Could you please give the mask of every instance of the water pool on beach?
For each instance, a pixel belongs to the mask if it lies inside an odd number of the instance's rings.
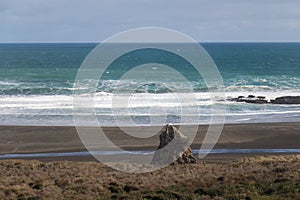
[[[0,155],[0,159],[10,159],[31,158],[41,158],[62,157],[80,157],[91,156],[91,152],[83,151],[81,152],[66,152],[46,153],[42,153],[20,154],[6,154]],[[300,149],[214,149],[209,153],[212,154],[266,154],[287,153],[300,153]],[[141,155],[146,154],[153,154],[153,151],[148,151],[144,150],[146,151],[96,151],[92,152],[93,155],[99,155],[103,156],[108,155],[108,156],[115,155],[124,155],[137,154]],[[207,153],[210,151],[206,150],[193,150],[193,154],[200,154]]]

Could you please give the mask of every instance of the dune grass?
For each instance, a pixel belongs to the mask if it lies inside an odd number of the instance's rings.
[[[0,161],[0,199],[26,199],[30,200],[45,199],[149,199],[157,200],[164,199],[226,199],[230,200],[241,199],[300,199],[300,155],[275,156],[259,157],[246,158],[226,164],[219,164],[203,163],[184,165],[174,165],[155,172],[140,174],[133,174],[120,172],[109,168],[100,163],[92,162],[72,162],[66,161],[48,162],[44,162],[28,160],[6,160]]]

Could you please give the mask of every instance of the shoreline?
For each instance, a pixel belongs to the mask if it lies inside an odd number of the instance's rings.
[[[224,126],[233,125],[253,124],[268,124],[287,123],[300,123],[300,121],[294,121],[290,120],[292,121],[283,121],[265,122],[254,122],[240,121],[235,123],[233,122],[228,123],[224,123]],[[76,128],[76,126],[74,125],[21,125],[23,124],[17,125],[1,125],[0,123],[0,128],[3,127],[62,127],[66,128],[69,127]],[[218,125],[222,125],[220,124],[211,124],[213,123],[207,124],[192,124],[194,123],[188,124],[178,124],[168,123],[175,126],[201,126]],[[91,126],[87,125],[89,126],[78,126],[81,127],[88,127],[92,128],[99,127],[106,128],[127,127],[125,128],[131,127],[135,127],[137,126],[129,126],[123,125],[113,126],[109,125],[101,126]],[[137,127],[160,127],[164,126],[165,124],[146,125],[139,125],[139,123]]]
[[[224,126],[238,125],[242,125],[247,124],[245,125],[253,124],[251,125],[260,124],[290,124],[299,123],[300,125],[300,121],[292,121],[294,120],[288,121],[283,121],[273,121],[267,122],[269,121],[253,122],[242,121],[236,122],[227,122],[229,123],[224,122]],[[7,124],[9,125],[0,124],[0,128],[3,127],[62,127],[66,128],[70,127],[75,128],[77,127],[73,124],[74,125],[52,125],[54,124],[48,125],[38,125],[32,124],[34,125],[23,125],[21,124],[17,125],[13,125]],[[175,126],[202,126],[217,125],[221,125],[223,124],[213,123],[208,123],[210,124],[204,123],[198,124],[192,123],[184,124],[168,123]],[[113,126],[109,125],[99,126],[92,126],[88,125],[86,126],[77,126],[80,127],[92,127],[90,128],[97,127],[108,128],[127,127],[127,128],[134,127],[132,128],[136,127],[136,126],[129,126],[123,125]],[[162,127],[167,124],[142,125],[137,124],[137,126],[138,127]]]

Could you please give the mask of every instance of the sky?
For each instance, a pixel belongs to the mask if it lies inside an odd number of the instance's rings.
[[[200,42],[291,42],[295,41],[300,42],[300,0],[294,0],[176,0],[0,0],[0,43],[13,42],[17,43],[22,42],[100,42],[117,33],[134,28],[149,27],[160,27],[173,29],[179,31],[188,35]]]

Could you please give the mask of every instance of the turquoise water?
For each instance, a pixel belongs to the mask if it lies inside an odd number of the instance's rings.
[[[97,44],[0,44],[0,125],[73,125],[72,96],[74,89],[74,82],[78,69],[85,58]],[[160,116],[161,107],[167,113],[166,120],[162,122],[191,124],[196,123],[195,118],[200,119],[203,124],[209,123],[212,103],[209,98],[210,96],[204,81],[192,70],[187,70],[186,63],[171,56],[164,52],[154,51],[149,49],[134,52],[119,59],[105,74],[100,81],[96,90],[96,95],[99,99],[95,106],[98,120],[101,125],[114,125],[114,118],[111,112],[110,104],[113,92],[117,89],[125,93],[135,88],[135,93],[132,98],[130,109],[120,106],[118,115],[129,115],[138,124],[148,125],[152,116]],[[264,96],[268,99],[288,95],[300,95],[300,43],[204,43],[203,46],[208,52],[216,63],[223,78],[227,97],[234,97],[250,94]],[[130,66],[149,61],[153,62],[153,58],[165,62],[186,76],[191,83],[198,100],[183,107],[190,117],[182,123],[180,115],[180,108],[175,103],[176,98],[170,92],[163,82],[144,83],[134,80],[125,80],[119,81],[119,77],[122,71],[127,70]],[[272,122],[279,121],[300,121],[300,105],[259,105],[221,101],[214,104],[227,104],[226,123]],[[172,85],[173,93],[182,93],[182,85],[172,81],[172,77],[166,80]],[[80,93],[84,94],[88,92],[89,88],[80,88]],[[139,98],[149,100],[141,106]],[[123,120],[120,125],[127,125],[129,121]],[[157,66],[153,65],[153,70]],[[160,124],[160,120],[155,123]],[[155,110],[159,105],[159,109]]]

